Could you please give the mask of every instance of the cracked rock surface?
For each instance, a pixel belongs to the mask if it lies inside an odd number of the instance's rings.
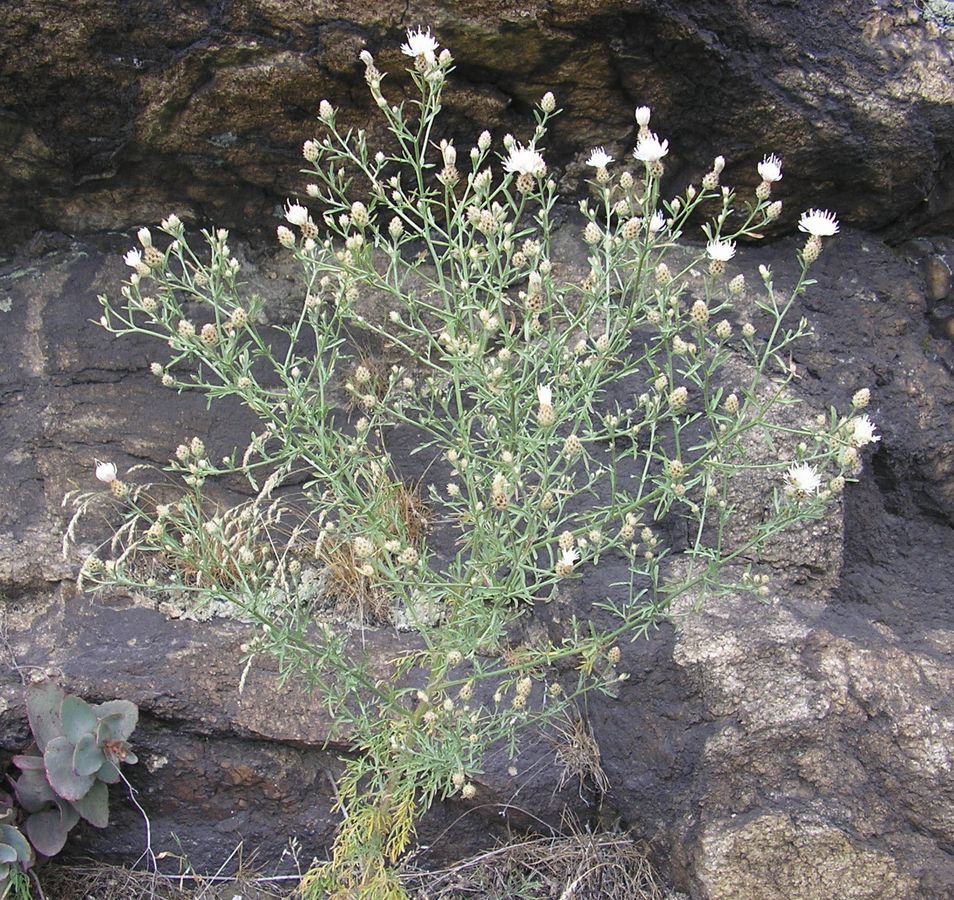
[[[819,283],[801,305],[816,334],[797,350],[794,392],[811,414],[846,400],[860,386],[872,387],[871,414],[883,436],[839,513],[772,551],[760,564],[773,579],[770,603],[733,595],[710,603],[698,614],[677,613],[648,640],[624,646],[621,667],[632,675],[617,698],[590,698],[589,714],[611,787],[598,810],[591,792],[555,791],[559,775],[549,743],[532,744],[511,775],[506,758],[492,760],[478,787],[487,802],[458,820],[460,806],[439,806],[421,827],[426,860],[447,860],[485,845],[489,834],[543,820],[556,824],[567,806],[584,821],[614,816],[648,842],[674,884],[697,898],[942,897],[954,879],[954,797],[952,793],[954,628],[948,569],[954,554],[954,496],[951,492],[953,394],[944,340],[933,338],[922,267],[870,236],[849,230],[830,243],[814,274]],[[239,692],[250,627],[234,621],[169,621],[144,599],[77,595],[71,584],[77,562],[60,556],[64,491],[90,482],[92,457],[161,465],[181,440],[195,433],[223,452],[246,440],[253,423],[234,408],[206,409],[199,398],[163,390],[147,366],[161,348],[133,339],[113,340],[97,326],[97,293],[116,290],[124,274],[120,254],[133,237],[107,234],[76,240],[50,234],[0,271],[0,283],[14,300],[2,333],[5,466],[0,484],[0,577],[5,591],[2,744],[6,753],[21,751],[28,738],[20,682],[38,672],[58,674],[69,689],[95,700],[125,695],[144,710],[136,745],[144,762],[129,773],[152,820],[156,849],[168,849],[174,831],[196,865],[215,867],[241,837],[275,860],[288,836],[298,835],[311,853],[326,846],[334,830],[332,782],[347,736],[333,736],[319,708],[294,685],[279,690],[271,661],[256,656]],[[134,811],[116,791],[112,807],[120,827],[78,831],[72,849],[131,861],[141,853],[141,828]],[[280,310],[296,296],[281,256],[244,249],[245,277]],[[737,266],[756,281],[758,264],[770,265],[780,286],[794,279],[793,242],[741,251]],[[618,572],[592,573],[562,600],[568,608],[608,589]],[[370,629],[377,658],[388,659],[406,638]]]

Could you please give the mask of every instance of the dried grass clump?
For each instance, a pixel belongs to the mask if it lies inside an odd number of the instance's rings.
[[[322,559],[329,581],[327,593],[335,598],[335,607],[363,624],[373,625],[391,622],[391,597],[375,584],[375,580],[360,571],[363,561],[356,556],[352,542],[345,542],[323,551]]]
[[[564,721],[555,723],[550,740],[553,745],[557,764],[562,768],[559,785],[561,790],[574,779],[579,779],[579,790],[581,794],[587,782],[591,783],[601,794],[609,790],[609,781],[601,765],[600,747],[588,723],[580,715],[569,717]]]
[[[238,895],[244,900],[284,900],[291,897],[297,885],[297,878],[277,882],[256,877],[254,872],[238,873],[233,877],[215,876],[205,877],[197,875],[169,876],[101,864],[70,866],[52,865],[41,870],[40,879],[46,900],[152,900],[231,900]]]
[[[337,609],[362,623],[372,625],[390,623],[392,619],[392,596],[381,585],[379,579],[365,568],[368,561],[356,553],[354,541],[329,542],[322,545],[321,558],[328,579],[327,594],[334,597]],[[429,514],[428,509],[417,487],[393,480],[380,468],[370,476],[375,501],[371,518],[384,524],[384,534],[379,537],[380,545],[389,539],[415,547],[421,546],[429,526]],[[379,546],[374,552],[383,552]]]
[[[565,837],[519,839],[441,870],[429,872],[404,871],[400,878],[411,900],[468,900],[474,898],[505,900],[666,900],[671,897],[646,857],[645,848],[622,834],[576,834]],[[235,900],[292,900],[300,877],[292,875],[266,877],[240,858],[236,874],[199,875],[190,870],[174,876],[91,862],[83,865],[46,865],[39,872],[44,900]]]
[[[566,837],[529,839],[508,844],[435,872],[406,874],[401,878],[409,894],[415,900],[462,900],[469,898],[524,900],[665,900],[667,894],[659,877],[646,857],[645,849],[622,834],[575,834]]]

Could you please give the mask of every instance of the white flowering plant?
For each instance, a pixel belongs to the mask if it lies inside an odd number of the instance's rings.
[[[629,169],[600,147],[586,161],[596,172],[581,208],[586,265],[579,272],[555,249],[557,192],[543,155],[556,100],[545,94],[525,141],[482,133],[460,161],[453,140],[437,137],[442,94],[453,61],[428,30],[406,36],[414,103],[389,101],[372,55],[361,53],[370,92],[394,140],[375,152],[363,130],[344,129],[328,100],[319,105],[320,135],[304,143],[308,200],[288,203],[276,238],[301,272],[296,316],[271,330],[261,325],[262,301],[246,291],[225,231],[207,232],[200,252],[176,216],[163,220],[159,240],[145,227],[124,260],[134,270],[118,299],[102,297],[104,327],[116,335],[151,335],[171,351],[152,371],[169,388],[239,399],[263,424],[247,448],[215,463],[198,437],[180,446],[169,472],[183,489],[122,480],[112,463],[96,465],[121,522],[110,550],[84,562],[81,581],[229,603],[262,628],[249,652],[274,652],[285,676],[308,680],[355,749],[337,786],[342,823],[329,860],[314,867],[301,884],[304,896],[402,897],[393,867],[412,842],[415,823],[437,798],[472,799],[489,748],[518,752],[520,733],[562,714],[589,690],[616,691],[621,643],[645,635],[679,598],[703,599],[739,590],[768,596],[767,577],[753,573],[762,548],[785,530],[821,516],[860,467],[859,449],[878,439],[867,415],[868,391],[855,394],[852,412],[812,418],[801,415],[790,390],[792,345],[809,333],[806,320],[790,321],[794,301],[810,284],[808,269],[838,225],[833,214],[812,209],[799,224],[808,234],[795,283],[781,293],[767,269],[756,286],[726,272],[740,240],[758,237],[782,210],[770,193],[783,174],[779,157],[767,155],[757,169],[762,180],[750,201],[720,183],[724,160],[675,197],[662,193],[667,142],[649,129],[650,108],[636,109],[638,133]],[[352,597],[356,617],[414,631],[409,650],[381,678],[347,629],[336,627],[319,609],[322,592]],[[560,597],[585,589],[601,564],[626,573],[605,596],[592,597],[549,638],[526,626]],[[388,446],[395,429],[411,429],[431,469],[418,491]],[[207,481],[240,473],[257,493],[236,509],[222,509],[207,496]],[[756,515],[738,516],[740,484],[765,488]],[[354,335],[374,339],[395,362],[378,366]],[[708,212],[701,251],[682,241]],[[72,496],[80,515],[105,494]]]

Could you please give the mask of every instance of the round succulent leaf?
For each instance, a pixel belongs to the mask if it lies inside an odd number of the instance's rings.
[[[55,800],[55,794],[46,778],[45,771],[28,770],[23,772],[13,784],[18,803],[28,813],[38,812]]]
[[[0,898],[5,898],[8,887],[7,879],[8,879],[10,872],[10,868],[9,864],[0,864]]]
[[[44,753],[49,742],[58,737],[64,736],[59,712],[66,694],[56,685],[49,681],[29,686],[27,694],[27,709],[30,726],[40,752]]]
[[[126,700],[115,700],[102,703],[93,708],[100,721],[99,732],[102,736],[100,743],[104,740],[126,740],[132,734],[138,722],[139,710],[135,704]],[[105,722],[109,724],[104,727]]]
[[[85,797],[73,802],[73,806],[80,816],[92,825],[99,828],[107,827],[109,821],[108,798],[108,786],[102,782],[96,782]]]
[[[72,768],[79,775],[83,776],[95,774],[106,760],[106,755],[97,745],[93,733],[85,733],[77,742],[73,753]]]
[[[0,842],[0,864],[15,863],[17,860],[17,852],[13,847],[7,844]]]
[[[41,771],[45,770],[45,763],[42,756],[24,755],[17,755],[12,758],[13,763],[18,766],[21,770],[28,770]]]
[[[28,837],[36,851],[45,856],[51,857],[59,853],[65,844],[69,828],[57,808],[32,814],[26,821],[25,828]]]
[[[82,797],[88,792],[95,780],[94,775],[80,775],[73,768],[74,745],[65,737],[58,737],[49,742],[44,755],[48,780],[55,793],[65,800],[74,801]]]
[[[79,814],[74,807],[72,803],[57,797],[55,802],[62,819],[65,827],[69,831],[79,822],[80,818]]]
[[[101,767],[96,774],[97,780],[106,784],[113,784],[119,782],[120,778],[120,771],[117,765],[107,758],[106,762]]]
[[[70,695],[63,700],[60,713],[64,736],[75,744],[85,735],[94,733],[98,718],[92,706],[79,697]]]
[[[31,846],[19,829],[13,826],[8,825],[0,826],[0,842],[13,848],[17,855],[17,859],[26,866],[30,864],[33,856]]]

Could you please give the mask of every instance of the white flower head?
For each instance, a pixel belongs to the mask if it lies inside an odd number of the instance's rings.
[[[650,232],[655,233],[661,230],[665,227],[666,221],[664,213],[658,210],[652,214],[652,216],[649,221],[648,226]]]
[[[137,235],[139,241],[143,248],[147,248],[152,246],[152,238],[150,230],[146,227],[143,227],[138,230]]]
[[[288,201],[285,210],[285,217],[291,224],[301,227],[309,220],[309,214],[306,208],[296,202]]]
[[[123,258],[126,265],[136,270],[143,263],[141,250],[137,249],[132,249],[125,254]]]
[[[649,163],[657,162],[667,155],[668,151],[668,140],[660,141],[656,134],[651,134],[639,139],[633,154],[636,159]]]
[[[614,161],[613,157],[606,153],[603,147],[593,149],[586,163],[586,165],[596,168],[605,168]]]
[[[791,466],[787,471],[785,477],[788,491],[797,497],[806,497],[816,494],[821,484],[821,478],[815,468],[806,463],[799,463]]]
[[[782,161],[777,155],[771,154],[764,157],[757,167],[758,173],[763,180],[772,183],[781,180],[782,176]]]
[[[552,406],[552,388],[548,385],[538,385],[537,390],[538,402],[540,406]]]
[[[411,57],[423,56],[427,62],[433,64],[436,58],[436,54],[439,44],[431,34],[430,29],[425,30],[420,27],[416,30],[407,30],[407,42],[402,45],[401,49],[404,54]]]
[[[117,466],[111,462],[103,462],[96,460],[95,474],[97,479],[107,484],[116,481],[117,477]]]
[[[562,550],[560,562],[565,567],[572,568],[579,558],[579,554],[577,550],[572,548]]]
[[[707,254],[711,260],[725,262],[733,258],[736,252],[735,243],[731,241],[725,241],[715,239],[708,241],[706,249]]]
[[[509,173],[515,173],[542,176],[546,170],[546,165],[541,154],[532,148],[524,148],[521,144],[514,142],[509,149],[509,155],[503,164],[504,170]]]
[[[853,418],[849,423],[851,428],[852,440],[855,446],[862,447],[870,443],[875,443],[880,441],[880,436],[875,433],[875,425],[867,415],[863,415]]]
[[[642,128],[648,126],[651,115],[651,109],[647,106],[641,106],[636,108],[635,113],[635,117],[638,125]]]
[[[839,230],[839,224],[834,213],[826,210],[811,209],[807,212],[802,214],[798,224],[800,230],[816,237],[825,237],[837,234]]]

